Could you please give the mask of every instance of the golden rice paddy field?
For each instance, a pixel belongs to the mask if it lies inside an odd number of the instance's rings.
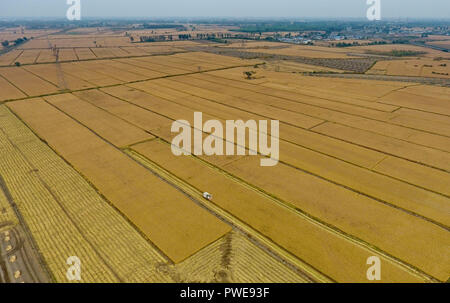
[[[425,77],[446,78],[450,78],[450,60],[433,60],[422,58],[423,59],[417,59],[398,60],[386,61],[379,61],[366,73],[370,74],[393,75],[404,76]]]
[[[265,68],[255,68],[263,62],[182,49],[192,42],[122,45],[116,33],[101,29],[78,29],[69,34],[80,40],[74,45],[74,38],[64,36],[53,40],[66,40],[68,48],[60,47],[58,64],[46,39],[37,39],[0,57],[2,65],[20,63],[24,66],[0,66],[0,223],[25,226],[42,261],[42,269],[51,281],[66,282],[67,257],[78,256],[83,264],[82,282],[367,282],[367,259],[372,256],[381,258],[382,282],[446,282],[450,276],[450,88],[422,84],[354,79],[310,77],[292,73],[316,71],[318,67],[290,62],[278,62],[282,69],[267,64]],[[203,112],[203,120],[280,120],[280,160],[275,167],[260,167],[261,156],[174,156],[171,151],[171,125],[176,120],[186,120],[193,126],[194,112]],[[346,52],[324,47],[311,49],[305,46],[271,49],[262,41],[247,51],[297,53],[326,58],[347,58]],[[412,64],[411,60],[380,61],[372,70],[395,75],[395,64]],[[105,48],[88,45],[101,35]],[[256,71],[253,79],[247,80],[243,72]],[[419,59],[416,64],[447,62]],[[212,200],[202,198],[204,191],[212,194]],[[175,49],[181,49],[181,53],[160,55]],[[416,76],[432,76],[423,69]]]
[[[401,51],[407,51],[422,52],[425,54],[414,55],[414,57],[418,57],[435,58],[439,57],[446,58],[450,58],[450,54],[448,53],[432,49],[420,46],[411,45],[393,44],[388,44],[386,45],[376,45],[364,46],[348,47],[346,51],[354,51],[363,53],[366,52],[389,52],[394,50]]]

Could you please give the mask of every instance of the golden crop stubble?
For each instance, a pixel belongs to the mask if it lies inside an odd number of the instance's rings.
[[[44,101],[39,99],[30,101],[17,101],[7,105],[17,114],[70,163],[93,183],[99,191],[139,228],[144,234],[170,258],[175,262],[179,262],[183,260],[230,231],[230,227],[197,205],[189,198],[162,180],[118,150],[99,138],[94,134]]]

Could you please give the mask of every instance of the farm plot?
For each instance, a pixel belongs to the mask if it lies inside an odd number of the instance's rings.
[[[35,63],[38,58],[41,51],[39,50],[24,50],[19,57],[17,57],[14,63],[17,62],[21,64],[31,64]]]
[[[320,152],[355,164],[370,169],[386,157],[383,153],[342,141],[333,139],[328,136],[324,136],[287,125],[282,124],[281,138],[308,148],[311,148]],[[413,137],[412,141],[419,141],[430,146],[439,146],[444,149],[449,147],[445,137],[434,137],[429,134],[417,132],[413,130],[407,133],[407,129],[394,129],[390,131],[398,136],[404,135]],[[430,178],[434,180],[435,184],[429,180],[420,181],[418,177],[414,183],[433,190],[439,189],[438,192],[449,192],[441,186],[443,180],[435,174],[430,174]],[[150,82],[134,84],[133,87],[139,88],[148,91],[149,93],[168,98],[161,93],[159,89],[153,85],[147,89],[145,88]],[[379,132],[383,132],[383,127],[386,128],[387,126],[383,124],[368,120],[368,128],[372,128],[379,129]],[[446,155],[441,152],[410,144],[414,150],[422,149],[432,153],[436,153],[440,155]],[[402,180],[409,180],[407,169],[400,169],[394,176],[403,175]],[[172,88],[180,88],[180,85],[161,85],[161,80],[151,82],[158,82],[158,86]],[[427,168],[416,163],[411,163],[412,166],[417,166],[416,170],[420,171]],[[230,106],[230,102],[220,102],[216,101],[210,104],[212,109],[214,103],[219,103],[224,106]],[[350,116],[344,116],[343,122],[349,123],[352,121]],[[354,118],[356,124],[361,123],[361,119]],[[210,93],[205,99],[214,100]],[[399,142],[400,145],[406,146],[407,142]],[[284,116],[278,117],[279,120],[284,121]],[[396,158],[392,161],[399,161],[402,159]],[[249,111],[244,106],[243,111]],[[204,99],[199,98],[198,100],[204,101]],[[410,199],[406,195],[406,200]],[[183,104],[186,104],[183,98]],[[242,105],[236,105],[237,108]],[[209,109],[204,112],[210,112]]]
[[[426,97],[418,95],[410,94],[406,92],[398,91],[400,92],[393,92],[379,99],[379,102],[386,104],[391,104],[408,108],[425,111],[426,112],[443,115],[450,116],[449,102],[441,99],[437,99],[432,97]],[[446,136],[450,134],[448,129],[445,130],[445,125],[443,125],[443,132]]]
[[[393,75],[404,76],[425,77],[446,78],[450,78],[450,61],[446,60],[440,60],[440,61],[420,59],[421,60],[401,60],[385,61],[381,61],[374,65],[375,66],[366,73],[371,74],[376,74]]]
[[[23,68],[21,67],[6,67],[4,68],[0,68],[0,75],[2,76],[29,96],[36,96],[53,93],[58,91],[58,88],[54,85],[32,74]]]
[[[349,47],[346,49],[350,52],[353,52],[366,53],[364,52],[385,54],[385,52],[388,56],[390,52],[395,51],[418,52],[418,54],[414,54],[410,57],[419,57],[438,58],[436,57],[450,58],[450,54],[440,51],[424,47],[411,45],[388,44],[386,45],[377,45],[361,46]]]
[[[86,101],[123,119],[147,131],[155,131],[164,128],[170,129],[170,125],[172,124],[172,120],[155,113],[150,112],[144,109],[120,100],[116,98],[98,90],[91,90],[72,93],[81,99]]]
[[[19,56],[23,53],[23,50],[18,50],[16,49],[2,55],[0,55],[0,66],[8,66],[14,63]]]
[[[176,68],[169,66],[161,64],[156,63],[159,62],[157,61],[162,62],[160,59],[152,62],[147,61],[145,56],[141,58],[136,58],[118,59],[114,60],[120,62],[121,62],[134,66],[147,69],[158,72],[166,74],[171,75],[181,74],[189,72],[189,70],[187,70]]]
[[[112,51],[112,49],[108,48],[91,48],[91,50],[95,55],[98,58],[111,58],[115,57]]]
[[[43,138],[68,161],[94,184],[99,191],[125,215],[157,246],[172,260],[177,263],[185,259],[230,231],[230,227],[197,205],[190,199],[168,184],[163,181],[116,149],[97,137],[87,129],[77,123],[42,100],[18,101],[7,105],[24,120]]]
[[[91,88],[96,86],[92,84],[77,78],[65,73],[59,71],[57,65],[53,64],[40,64],[36,65],[23,66],[23,68],[37,76],[50,82],[61,89],[67,89],[74,90]]]
[[[176,81],[164,79],[158,79],[153,82],[168,87],[176,87],[184,92],[204,98],[219,101],[241,109],[245,108],[247,109],[251,108],[253,113],[273,119],[280,116],[284,117],[283,121],[290,124],[304,128],[310,128],[323,122],[323,120],[318,119],[299,113],[272,107],[266,103],[266,100],[262,101],[259,103],[248,101],[247,99],[235,97],[229,94],[230,89],[225,90],[229,93],[219,92],[193,86],[194,85],[189,85]]]
[[[78,59],[74,49],[73,48],[69,48],[67,49],[59,49],[59,61],[77,61]]]
[[[327,182],[323,182],[318,178],[284,165],[280,165],[266,169],[260,167],[258,158],[248,158],[231,162],[219,167],[274,196],[322,221],[332,225],[343,231],[377,247],[390,254],[418,268],[442,281],[448,279],[448,268],[444,268],[448,262],[448,255],[445,250],[449,243],[448,236],[448,231],[431,223],[399,210],[382,204],[374,200],[347,190],[343,188]],[[206,161],[213,162],[215,158],[201,157]],[[425,248],[428,253],[423,253]]]
[[[396,113],[390,113],[372,110],[364,108],[331,102],[340,100],[326,100],[305,95],[303,91],[299,89],[295,94],[280,90],[280,86],[275,87],[264,82],[263,86],[271,86],[270,89],[265,89],[258,85],[253,85],[242,81],[229,81],[221,77],[217,79],[212,78],[208,79],[217,82],[225,82],[230,86],[237,87],[256,92],[263,93],[259,100],[268,98],[263,95],[268,95],[273,97],[277,97],[276,101],[273,105],[279,107],[281,102],[283,104],[281,108],[289,108],[292,110],[321,118],[323,114],[331,113],[325,109],[335,112],[339,111],[343,114],[349,114],[374,120],[377,120],[401,126],[408,127],[438,134],[446,134],[446,126],[441,123],[441,121],[436,121],[428,123],[423,123],[420,118],[414,118],[409,116],[399,115]],[[388,82],[386,87],[378,87],[374,86],[371,93],[375,96],[384,96],[393,91],[406,86],[404,85],[391,86]],[[358,91],[358,86],[346,85],[336,87],[346,91]],[[401,105],[382,101],[384,97],[376,100],[382,102],[386,105],[400,106]],[[300,82],[306,77],[298,77],[298,78],[292,81]],[[359,89],[361,92],[367,89],[363,84]],[[280,99],[286,99],[297,103],[287,102]],[[348,84],[357,83],[348,81]],[[291,86],[298,86],[298,84],[290,85]],[[320,81],[316,81],[317,86]],[[297,109],[291,107],[293,106],[297,107]],[[217,75],[214,71],[212,74]],[[222,74],[222,70],[218,73]],[[228,78],[228,74],[224,76]],[[347,103],[346,99],[342,99]]]
[[[295,45],[287,48],[275,49],[247,49],[244,51],[249,52],[262,53],[266,54],[279,55],[292,56],[312,58],[333,59],[338,59],[355,58],[348,55],[340,49],[336,49],[323,47],[311,46],[299,46]]]

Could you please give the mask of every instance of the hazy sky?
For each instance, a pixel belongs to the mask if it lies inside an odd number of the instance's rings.
[[[347,17],[358,18],[366,18],[366,0],[81,0],[82,8],[82,17],[168,17],[172,16],[185,17],[280,17],[343,18]],[[450,18],[450,0],[381,0],[382,12],[382,17],[387,18],[405,17],[412,18]],[[0,17],[65,17],[68,6],[65,0],[0,0]]]

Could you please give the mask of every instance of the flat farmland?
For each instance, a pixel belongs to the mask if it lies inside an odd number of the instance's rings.
[[[318,58],[337,59],[352,58],[352,56],[347,55],[345,50],[315,46],[299,46],[295,45],[284,48],[274,49],[246,49],[246,51],[251,52],[263,53],[277,55],[295,56],[299,57]]]
[[[12,84],[17,87],[23,92],[30,96],[34,96],[46,94],[58,91],[58,88],[54,85],[34,75],[21,67],[6,67],[4,68],[0,68],[0,75],[6,79]]]
[[[177,55],[161,55],[135,58],[77,61],[72,48],[68,54],[75,62],[64,62],[57,64],[29,64],[19,67],[0,67],[0,76],[20,91],[30,97],[51,94],[67,89],[72,90],[78,90],[96,87],[100,87],[146,80],[173,75],[212,70],[244,65],[250,63],[239,60],[231,60],[223,56],[199,54],[199,60],[190,59]],[[224,58],[224,62],[220,64],[207,64],[208,58],[220,59]],[[0,96],[0,101],[12,99],[6,91],[4,95]],[[37,54],[44,51],[36,51]]]
[[[375,52],[373,53],[379,52],[381,53],[395,51],[402,51],[419,52],[424,54],[411,55],[411,57],[422,57],[435,58],[437,57],[450,58],[450,54],[440,51],[424,47],[411,45],[386,44],[388,45],[379,45],[361,46],[349,47],[347,51],[354,51],[363,53],[366,52]]]
[[[437,196],[436,195],[433,199],[439,204],[435,205],[440,209],[445,208],[445,198],[443,199]],[[405,190],[404,194],[406,199],[405,198],[405,203],[407,203],[403,206],[406,207],[410,209],[414,209],[413,204],[412,206],[412,201],[408,201],[407,197],[410,192],[407,191],[409,190]],[[120,94],[118,90],[114,89],[115,90],[108,90],[108,93],[111,93],[115,95],[119,95],[121,98],[126,98],[126,96],[122,94]],[[138,98],[135,94],[131,96],[128,92],[130,100],[129,98],[127,101],[134,100],[138,100]],[[438,220],[446,220],[445,218],[446,216],[442,217],[441,219],[437,219],[437,217],[435,217],[435,215],[439,216],[438,212],[434,215],[433,216],[434,218]],[[92,100],[96,100],[99,98],[97,97],[94,98],[93,95],[90,102],[94,102]],[[279,183],[277,186],[278,190],[283,187]],[[368,206],[367,202],[363,202],[365,203],[358,203],[360,204]],[[434,230],[436,231],[434,232],[440,233],[439,228],[438,228]],[[420,204],[420,199],[418,199],[417,204],[418,207]],[[398,218],[396,219],[399,219],[399,215],[397,214],[393,216]],[[293,177],[293,180],[298,180],[298,177]],[[290,200],[288,201],[293,201],[293,197],[292,197],[288,199]],[[405,220],[409,221],[408,217],[409,216],[405,217]],[[388,216],[386,212],[383,216],[384,217]],[[420,262],[427,263],[424,259]],[[392,183],[396,183],[395,181],[391,180],[390,182]],[[428,197],[427,200],[431,198],[428,193]],[[242,178],[244,176],[242,175],[237,175]],[[141,102],[145,102],[143,97]],[[398,226],[398,223],[394,223],[394,225]],[[152,108],[152,111],[157,110],[154,108]],[[397,183],[397,187],[402,185],[398,184]],[[123,92],[127,92],[124,88]],[[385,182],[389,182],[387,178]],[[332,196],[336,197],[336,193]],[[151,98],[146,99],[151,101]],[[114,101],[119,103],[119,100]],[[374,178],[378,178],[375,176],[371,177]],[[389,212],[388,208],[385,210]],[[133,121],[134,124],[137,121]],[[163,134],[159,134],[163,136],[165,135]],[[166,139],[170,139],[167,136]],[[322,192],[319,189],[318,192]],[[423,194],[427,194],[424,191]],[[416,212],[419,209],[415,209]],[[186,116],[182,116],[181,118],[185,117]],[[146,127],[144,126],[141,124],[142,127]],[[375,202],[374,206],[377,204]],[[142,104],[141,107],[144,103],[140,103]],[[294,156],[293,160],[296,157]],[[436,205],[442,204],[439,206]],[[170,109],[170,105],[168,108]],[[254,171],[255,167],[253,167]],[[368,222],[366,219],[366,223]],[[377,220],[373,221],[376,222]],[[308,186],[311,187],[311,185]],[[382,189],[382,187],[379,188]],[[412,189],[413,188],[409,189],[412,190]],[[417,221],[420,222],[420,221],[421,220]],[[86,96],[85,94],[84,97]],[[120,116],[123,117],[125,116]],[[280,177],[281,179],[281,174]]]
[[[87,129],[83,127],[42,100],[32,100],[28,101],[18,101],[8,105],[13,111],[29,123],[35,132],[46,138],[47,142],[73,164],[75,168],[87,176],[102,193],[122,212],[167,255],[175,262],[180,262],[202,248],[218,239],[231,229],[224,223],[198,206],[190,199],[174,189],[141,166],[131,160],[125,155],[98,138]],[[164,201],[165,208],[158,206]],[[67,126],[60,132],[64,122]],[[147,196],[152,196],[152,201],[147,200]],[[77,145],[79,150],[74,149]],[[106,173],[105,169],[111,170]]]
[[[310,46],[264,41],[188,41],[138,42],[140,36],[150,36],[207,33],[206,29],[186,24],[188,31],[169,29],[71,28],[56,34],[43,34],[0,56],[0,164],[0,225],[7,220],[18,226],[26,224],[51,281],[66,282],[66,258],[72,255],[81,256],[88,282],[367,282],[367,259],[372,256],[380,257],[382,266],[382,282],[447,282],[450,271],[450,88],[402,81],[389,75],[446,79],[448,59],[437,57],[438,51],[410,45],[372,45],[349,47]],[[170,130],[175,120],[185,120],[191,125],[186,128],[192,134],[195,112],[202,112],[203,122],[214,119],[225,125],[227,120],[276,120],[280,121],[278,164],[272,167],[262,167],[263,151],[256,146],[257,155],[201,155],[173,156],[171,143],[176,134]],[[365,75],[339,75],[329,78],[309,73],[342,73],[337,68],[312,65],[298,58],[349,61],[359,56],[391,51],[397,48],[406,51],[425,51],[417,56],[400,59],[381,58]],[[297,61],[289,59],[243,59],[229,51],[298,57]],[[249,151],[250,135],[258,134],[258,127],[250,126],[243,143],[232,143]],[[234,28],[210,25],[208,32],[225,33]],[[201,139],[211,139],[211,133],[201,129]],[[387,81],[370,80],[374,73]],[[215,144],[228,142],[219,135]],[[206,191],[213,196],[209,199],[203,198]],[[276,134],[269,129],[261,135]]]
[[[438,60],[440,61],[433,60],[419,59],[417,60],[405,60],[383,61],[379,61],[366,73],[371,74],[395,75],[402,76],[426,77],[443,78],[450,78],[450,60]]]
[[[404,207],[411,209],[416,208],[413,205],[411,200],[408,200],[408,196],[410,193],[405,187],[404,198],[405,203]],[[437,202],[436,206],[440,209],[445,208],[445,199],[443,199],[437,196],[436,195],[433,199]],[[118,94],[117,88],[113,91],[109,90],[109,93],[111,93],[115,95],[119,95],[122,98],[124,98],[124,95]],[[441,219],[437,219],[439,215],[439,213],[435,213],[435,214],[431,216],[433,217],[438,220],[446,220],[444,215]],[[294,157],[295,152],[293,150],[293,157],[290,161],[286,158],[283,158],[290,163],[294,163],[295,156]],[[137,96],[135,94],[131,99],[131,95],[128,100],[129,102],[132,98],[134,100],[138,100]],[[390,183],[394,183],[395,184],[396,182],[392,180],[390,182],[387,178],[384,182],[388,182],[386,184]],[[277,187],[279,191],[283,186],[279,184],[275,187]],[[417,206],[419,207],[423,207],[418,205],[420,205],[420,199],[417,200]],[[284,150],[289,153],[287,147],[285,145]],[[397,188],[401,187],[403,185],[397,184],[396,184]],[[368,205],[366,201],[365,203],[361,203],[368,207]],[[238,175],[241,179],[244,176],[240,174]],[[349,172],[352,170],[349,168],[347,168],[347,172]],[[316,192],[322,192],[322,190],[316,190],[318,191],[313,191]],[[288,200],[293,202],[292,198],[294,197],[292,197]],[[377,178],[377,176],[373,175],[372,178]],[[431,198],[428,193],[428,197],[427,200]],[[297,177],[295,178],[292,179],[298,180],[299,178]],[[353,186],[358,186],[360,185],[353,184]],[[380,190],[384,187],[381,187],[377,190]],[[384,217],[388,216],[387,215],[386,213],[383,217]],[[153,112],[156,108],[152,108]],[[381,179],[376,182],[381,182]],[[309,188],[312,186],[310,185],[307,187]],[[424,191],[423,194],[427,195]],[[149,97],[148,100],[152,100]],[[253,170],[257,168],[253,167]],[[359,172],[363,174],[363,171]],[[414,190],[411,187],[410,190]],[[399,198],[396,198],[394,201]],[[180,117],[183,118],[184,116]],[[335,195],[332,196],[336,197]],[[377,220],[373,221],[376,222]],[[448,222],[444,223],[447,224]],[[438,231],[439,229],[435,230]],[[318,163],[320,163],[319,160]],[[371,192],[374,193],[374,191]],[[361,215],[361,213],[358,214]],[[367,219],[366,222],[368,222]],[[281,179],[281,174],[280,177]],[[418,210],[417,208],[416,211]]]
[[[40,54],[40,50],[31,50],[29,51],[23,51],[20,56],[16,58],[15,62],[19,62],[21,64],[32,64],[36,62]]]
[[[58,66],[51,64],[40,64],[38,65],[34,65],[24,66],[23,68],[37,76],[59,87],[59,89],[65,89],[76,90],[90,88],[95,87],[95,85],[75,77],[68,74],[63,74],[63,72],[58,70]],[[63,75],[59,75],[60,72]]]

